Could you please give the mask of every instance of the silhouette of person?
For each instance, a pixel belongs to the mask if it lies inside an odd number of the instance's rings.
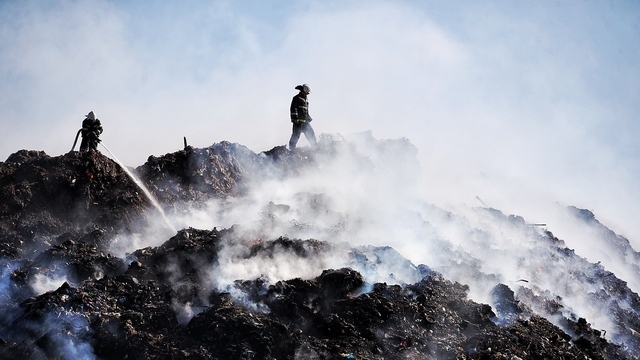
[[[80,151],[97,150],[97,146],[100,141],[99,137],[103,130],[100,120],[96,118],[92,110],[86,116],[82,123],[82,127],[81,131],[82,139],[80,149]]]
[[[314,131],[310,123],[313,120],[309,114],[307,96],[311,93],[311,89],[309,85],[305,83],[305,84],[296,86],[295,89],[299,90],[299,93],[293,97],[290,108],[291,120],[293,124],[291,137],[289,143],[289,150],[295,150],[296,146],[302,132],[312,147],[317,144]]]

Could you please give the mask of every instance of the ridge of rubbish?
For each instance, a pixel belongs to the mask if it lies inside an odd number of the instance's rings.
[[[476,211],[500,226],[518,228],[536,238],[543,255],[581,265],[581,272],[572,274],[602,288],[589,296],[607,305],[619,320],[615,337],[591,326],[589,319],[576,315],[562,298],[526,279],[514,285],[478,267],[472,251],[464,252],[439,239],[442,261],[438,266],[412,263],[391,246],[350,245],[350,215],[333,211],[332,198],[313,192],[297,194],[311,219],[329,219],[325,223],[297,221],[284,220],[296,210],[291,205],[264,200],[258,221],[204,229],[186,227],[173,234],[147,232],[147,226],[157,214],[137,186],[115,162],[98,152],[71,152],[54,158],[41,151],[20,150],[0,164],[0,313],[0,358],[175,359],[381,359],[404,358],[443,359],[638,359],[640,320],[640,298],[619,278],[599,265],[587,262],[548,231],[530,227],[520,216],[507,216],[497,209],[481,208]],[[417,170],[416,150],[407,139],[377,140],[368,132],[348,137],[323,135],[316,150],[302,147],[293,152],[281,145],[257,154],[242,145],[224,141],[203,149],[190,147],[160,156],[150,156],[145,164],[132,168],[169,214],[176,217],[195,208],[210,211],[212,201],[228,204],[219,211],[229,211],[264,181],[284,181],[339,161],[377,175],[390,162],[401,165],[393,176],[411,178]],[[491,305],[470,300],[470,285],[446,278],[442,271],[458,266],[470,269],[479,283],[488,279],[496,285],[488,290]],[[279,273],[255,272],[247,277],[234,277],[238,267],[258,267],[259,263]],[[119,253],[112,251],[125,238],[139,241],[129,252]],[[586,221],[597,222],[592,212],[574,208]],[[610,232],[626,250],[633,251],[627,240]],[[456,218],[428,204],[428,208],[446,218]],[[425,232],[437,226],[424,221]],[[292,263],[291,273],[284,262]]]

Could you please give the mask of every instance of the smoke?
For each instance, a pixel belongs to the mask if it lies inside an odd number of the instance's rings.
[[[188,208],[169,214],[171,222],[181,227],[212,228],[233,228],[233,235],[224,239],[217,263],[201,263],[202,287],[228,293],[237,301],[254,310],[265,311],[260,304],[253,304],[236,281],[259,279],[265,288],[279,281],[298,277],[308,279],[317,277],[324,269],[350,267],[362,273],[366,283],[386,282],[392,284],[414,283],[424,276],[421,264],[441,273],[448,279],[469,285],[469,298],[479,302],[494,305],[490,292],[496,284],[503,283],[519,294],[526,290],[537,296],[559,299],[563,316],[570,319],[587,318],[595,328],[605,330],[613,339],[620,333],[611,310],[625,300],[612,291],[603,295],[601,289],[610,287],[603,280],[610,270],[634,288],[633,276],[637,270],[637,256],[630,243],[602,225],[589,214],[555,204],[545,207],[545,217],[535,221],[488,207],[480,197],[476,199],[479,206],[460,204],[450,210],[421,200],[415,180],[423,170],[417,160],[417,150],[407,139],[375,140],[370,132],[346,135],[321,135],[319,148],[312,166],[303,167],[295,174],[286,176],[269,163],[254,172],[264,176],[248,177],[242,195],[209,201],[202,207]],[[199,304],[177,302],[174,306],[184,322],[199,311],[200,303],[207,304],[203,296]],[[127,251],[156,244],[163,236],[136,236]],[[314,248],[313,242],[300,246],[276,239],[315,239],[329,242],[328,248]],[[238,161],[251,165],[250,158],[262,155],[240,152]],[[167,272],[174,272],[176,283],[182,274],[176,263]],[[562,319],[550,313],[548,318],[563,327]],[[583,243],[583,247],[573,246],[576,235]],[[263,251],[247,252],[252,247],[262,247]],[[153,232],[159,225],[152,222],[149,227]],[[589,251],[593,246],[600,246],[599,250]],[[524,301],[534,308],[536,303]]]
[[[52,354],[61,359],[96,359],[90,342],[89,323],[85,314],[58,308],[56,312],[43,312],[41,316],[32,316],[33,314],[25,313],[22,307],[15,307],[19,303],[23,303],[28,297],[43,294],[59,288],[66,278],[62,276],[52,278],[44,274],[35,274],[30,284],[21,284],[13,281],[12,272],[20,268],[20,264],[3,259],[0,262],[2,266],[2,273],[0,277],[0,307],[2,314],[0,318],[0,337],[6,341],[19,342],[32,336],[39,339],[38,346],[31,349],[31,358],[44,358],[46,354]],[[68,299],[68,295],[61,295],[61,299]],[[31,320],[25,320],[26,316],[31,316]]]
[[[48,351],[61,359],[69,360],[76,359],[96,359],[90,340],[89,327],[89,322],[85,315],[80,313],[69,312],[56,315],[52,314],[48,315],[42,323],[34,324],[34,327],[41,331],[45,340],[43,342],[48,349]]]
[[[176,233],[168,228],[166,216],[161,216],[159,213],[158,216],[150,216],[136,224],[134,228],[141,231],[132,233],[128,231],[117,235],[109,244],[108,251],[117,257],[124,258],[129,263],[134,260],[130,255],[134,251],[142,248],[159,246]]]
[[[2,270],[0,276],[0,284],[1,304],[4,305],[10,303],[10,299],[12,298],[14,293],[14,289],[13,284],[11,280],[11,272],[19,266],[16,263],[3,259],[0,261],[0,265]]]
[[[165,5],[153,10],[94,1],[41,7],[32,2],[2,4],[0,48],[2,118],[7,137],[0,150],[7,154],[23,147],[43,149],[52,154],[66,152],[84,114],[94,109],[105,125],[104,141],[128,163],[139,164],[149,155],[175,150],[185,135],[196,148],[224,139],[264,150],[286,142],[289,136],[288,105],[295,84],[308,81],[315,89],[310,98],[316,132],[347,133],[369,129],[384,138],[408,137],[413,145],[397,141],[398,152],[378,151],[367,136],[352,136],[334,157],[294,177],[280,178],[272,174],[249,184],[245,196],[211,201],[204,206],[166,215],[177,228],[239,227],[248,244],[282,237],[327,240],[337,247],[314,259],[301,259],[280,248],[270,257],[247,257],[242,247],[225,247],[221,263],[210,266],[207,286],[221,290],[233,288],[234,280],[264,277],[269,283],[293,277],[314,277],[328,267],[359,266],[367,282],[383,281],[412,282],[415,271],[389,267],[399,260],[390,252],[376,252],[365,246],[390,246],[414,265],[425,264],[449,278],[470,285],[469,296],[476,301],[491,302],[489,292],[497,282],[530,288],[534,293],[561,297],[566,310],[589,319],[594,326],[615,334],[607,301],[593,298],[603,284],[574,275],[599,263],[594,272],[611,271],[639,292],[637,251],[640,228],[634,216],[640,196],[637,186],[640,167],[637,157],[638,70],[638,34],[632,28],[637,5],[582,4],[578,7],[560,4],[465,4],[458,9],[450,5],[353,1],[343,5],[296,5],[289,11],[262,17],[225,2],[191,7]],[[110,250],[121,258],[141,247],[161,245],[168,237],[161,219],[150,219],[141,233],[119,237]],[[590,209],[607,226],[584,219],[557,203]],[[367,261],[341,248],[340,242],[359,248]],[[558,252],[558,247],[574,249],[577,259]],[[550,244],[548,230],[565,243]],[[185,307],[184,319],[194,311]]]
[[[424,168],[420,182],[424,198],[447,209],[480,197],[493,206],[533,218],[544,214],[526,215],[536,198],[592,209],[613,229],[637,245],[640,230],[632,214],[640,197],[636,185],[640,167],[636,158],[637,108],[637,31],[632,30],[638,5],[586,3],[575,6],[557,3],[504,4],[467,2],[455,5],[438,2],[402,2],[362,1],[264,5],[252,2],[197,2],[188,7],[165,3],[151,8],[141,4],[116,4],[100,1],[62,3],[49,6],[30,1],[2,4],[0,48],[2,109],[0,113],[7,139],[1,146],[5,156],[20,148],[44,149],[49,155],[67,152],[84,114],[93,109],[104,124],[103,140],[127,164],[139,164],[150,154],[163,154],[181,145],[183,135],[197,148],[222,140],[242,143],[258,151],[286,142],[289,136],[288,103],[297,84],[308,81],[315,89],[310,99],[317,132],[346,133],[371,129],[385,139],[408,136],[419,150],[418,157]]]
[[[499,283],[509,286],[520,300],[557,325],[566,328],[565,319],[587,318],[594,328],[605,330],[608,338],[624,342],[625,334],[616,318],[625,308],[625,295],[615,292],[627,285],[608,281],[617,277],[627,282],[630,289],[635,289],[638,257],[630,242],[598,222],[592,213],[555,204],[541,205],[536,210],[546,215],[532,220],[488,206],[482,198],[475,197],[476,206],[462,203],[447,209],[423,200],[416,180],[424,170],[417,161],[418,152],[408,139],[378,140],[368,133],[321,135],[318,149],[311,151],[303,147],[298,152],[310,162],[289,175],[264,158],[241,147],[234,147],[230,155],[216,152],[237,169],[219,169],[226,174],[244,173],[245,180],[235,184],[243,190],[236,195],[166,211],[170,222],[180,228],[230,228],[234,230],[222,239],[215,263],[196,256],[189,260],[199,269],[200,289],[196,300],[181,285],[184,274],[179,262],[169,263],[165,270],[179,295],[185,293],[173,306],[182,324],[206,308],[208,290],[228,293],[236,302],[256,311],[269,311],[263,304],[254,303],[241,281],[257,281],[265,292],[269,285],[293,278],[312,279],[326,269],[350,267],[361,273],[365,280],[364,293],[377,281],[392,284],[416,283],[430,270],[440,271],[447,279],[469,285],[469,299],[495,306],[491,291]],[[159,216],[151,216],[138,234],[117,237],[110,250],[123,257],[142,247],[161,245],[167,238],[166,227]],[[217,147],[192,152],[190,161],[197,189],[207,189],[208,165]],[[558,314],[539,308],[532,295],[556,300],[561,310]],[[313,239],[298,244],[297,239]]]
[[[36,294],[42,294],[49,291],[52,291],[59,288],[62,284],[66,282],[67,280],[66,276],[56,276],[54,279],[44,274],[36,274],[33,281],[30,285],[33,290]]]
[[[638,276],[640,272],[640,254],[633,247],[628,239],[614,232],[597,220],[596,215],[587,210],[581,210],[574,207],[565,207],[556,205],[550,212],[554,230],[554,234],[562,239],[579,254],[592,263],[597,263],[626,281],[629,288],[635,292],[640,294],[640,282]]]

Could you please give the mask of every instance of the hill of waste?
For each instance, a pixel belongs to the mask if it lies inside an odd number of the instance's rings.
[[[412,264],[391,247],[351,245],[348,241],[351,217],[332,211],[330,200],[317,193],[296,194],[307,207],[304,217],[329,219],[323,226],[283,220],[283,214],[292,212],[288,204],[265,201],[259,222],[206,228],[185,227],[175,233],[146,231],[157,226],[158,210],[117,163],[98,152],[73,152],[54,158],[40,151],[20,150],[0,164],[0,315],[0,359],[393,359],[638,359],[639,338],[632,329],[640,329],[640,298],[612,273],[580,258],[549,232],[541,232],[538,239],[561,261],[584,261],[583,273],[571,274],[602,285],[602,292],[592,295],[607,303],[620,321],[617,341],[606,340],[604,332],[591,326],[588,319],[565,312],[563,300],[551,294],[497,283],[490,291],[493,306],[468,299],[469,285],[448,279],[430,264]],[[363,135],[373,152],[361,152],[351,141],[325,137],[317,149],[302,148],[293,153],[282,146],[257,154],[242,145],[224,142],[205,148],[187,148],[158,157],[151,155],[146,163],[129,171],[135,173],[150,190],[170,219],[197,208],[209,212],[212,198],[227,205],[219,211],[229,211],[263,181],[281,181],[337,161],[339,154],[350,154],[346,164],[385,172],[381,158],[407,164],[398,176],[407,176],[415,167],[415,149],[406,139],[378,140]],[[286,275],[282,259],[295,265],[297,274],[276,281],[268,274],[229,279],[229,268],[267,263]],[[525,228],[521,218],[505,215],[494,209],[480,209],[497,221]],[[125,239],[138,239],[143,246],[128,245],[126,253],[113,250]],[[343,264],[311,273],[313,264]],[[311,230],[324,235],[324,240],[303,236]],[[451,264],[473,268],[474,264],[461,265],[450,249]],[[370,282],[370,273],[390,281]],[[479,278],[491,276],[477,269]]]

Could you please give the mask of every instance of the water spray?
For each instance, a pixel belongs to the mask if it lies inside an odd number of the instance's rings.
[[[172,233],[177,233],[176,229],[171,223],[167,217],[158,201],[139,178],[132,173],[106,146],[102,141],[100,143],[121,167],[125,172],[143,192],[147,198],[160,213],[162,216],[168,228],[174,232]]]

